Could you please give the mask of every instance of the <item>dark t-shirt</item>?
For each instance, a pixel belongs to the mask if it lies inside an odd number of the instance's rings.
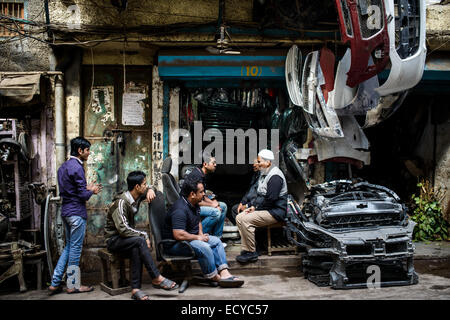
[[[198,205],[194,207],[183,197],[180,197],[172,206],[166,216],[163,230],[162,235],[162,239],[173,239],[173,230],[175,229],[184,230],[188,233],[198,235],[199,231],[199,224],[201,220],[200,215],[200,208]]]

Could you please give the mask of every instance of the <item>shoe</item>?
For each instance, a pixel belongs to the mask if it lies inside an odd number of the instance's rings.
[[[258,259],[258,253],[256,252],[248,252],[248,251],[236,257],[236,261],[240,262],[241,263],[256,262]]]
[[[54,287],[56,289],[51,290],[53,289],[48,288],[48,295],[51,296],[62,292],[63,290],[63,289],[62,285],[58,285],[60,286]]]
[[[220,287],[227,288],[236,288],[241,287],[244,283],[244,281],[239,279],[235,276],[231,276],[231,277],[225,279],[221,279],[218,283]]]
[[[223,248],[226,248],[227,247],[227,243],[223,242],[222,241]]]
[[[68,295],[69,294],[85,293],[89,292],[94,291],[94,287],[90,286],[89,287],[85,287],[86,289],[81,290],[81,286],[80,288],[76,288],[72,291],[66,291]]]

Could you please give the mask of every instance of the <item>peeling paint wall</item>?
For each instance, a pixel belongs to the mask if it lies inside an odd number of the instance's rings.
[[[173,88],[170,92],[170,99],[169,106],[170,114],[169,119],[170,123],[169,130],[169,141],[170,145],[169,149],[169,153],[172,159],[172,164],[171,173],[177,181],[179,178],[178,166],[179,160],[179,137],[178,132],[179,126],[180,94],[180,88]]]
[[[117,25],[125,24],[129,27],[141,25],[163,25],[176,23],[195,22],[211,22],[216,20],[218,15],[218,1],[214,0],[191,0],[187,1],[167,0],[154,0],[128,1],[127,9],[121,12],[118,8],[112,6],[110,1],[104,0],[97,0],[75,1],[50,1],[51,20],[56,22],[71,23],[75,29],[77,23],[95,25]],[[252,0],[230,0],[225,2],[228,10],[225,19],[242,20],[247,20],[251,18]]]
[[[162,190],[161,173],[160,173],[163,161],[163,83],[159,76],[158,69],[155,65],[153,68],[152,83],[152,151],[152,183],[158,190]]]

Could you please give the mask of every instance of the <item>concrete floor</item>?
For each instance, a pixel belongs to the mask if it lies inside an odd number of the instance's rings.
[[[284,299],[288,300],[295,299],[333,299],[349,300],[364,299],[401,299],[450,300],[450,278],[426,273],[419,273],[419,284],[411,286],[394,287],[375,289],[334,290],[328,287],[318,287],[302,277],[298,271],[272,268],[264,271],[244,270],[234,273],[246,281],[243,287],[235,289],[214,288],[199,286],[190,286],[183,294],[168,292],[163,290],[155,289],[148,283],[143,284],[142,289],[147,292],[152,300],[225,300],[256,300],[260,299],[269,300]],[[88,293],[70,295],[62,293],[48,298],[46,290],[34,290],[23,293],[12,293],[0,296],[0,300],[126,300],[130,299],[130,293],[115,296],[111,296],[101,290],[99,285],[95,285],[95,291]]]
[[[151,286],[148,276],[144,276],[142,289],[147,292],[152,300],[275,300],[279,299],[292,300],[306,300],[313,299],[334,300],[338,299],[345,300],[366,299],[370,300],[387,299],[401,299],[450,300],[450,243],[445,242],[441,243],[424,243],[416,244],[415,268],[419,276],[419,284],[410,286],[369,289],[335,290],[328,287],[319,287],[305,279],[297,267],[300,256],[289,255],[261,256],[258,264],[250,264],[243,268],[236,263],[230,261],[232,272],[246,281],[243,287],[236,289],[214,288],[197,285],[190,286],[183,294],[155,289]],[[83,284],[93,284],[95,288],[94,292],[70,295],[63,293],[48,298],[46,290],[31,290],[24,293],[10,292],[0,295],[0,300],[129,300],[131,294],[127,293],[115,296],[111,296],[101,290],[97,279],[83,275]],[[237,248],[227,248],[229,260],[232,260]]]

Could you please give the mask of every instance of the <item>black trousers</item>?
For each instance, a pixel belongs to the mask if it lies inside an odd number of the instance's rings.
[[[232,221],[233,225],[236,225],[236,217],[238,214],[237,210],[239,205],[240,204],[235,204],[232,208],[232,210],[228,210],[227,216],[231,223]]]
[[[150,276],[153,280],[160,275],[159,271],[156,267],[150,253],[145,240],[143,237],[134,237],[122,238],[119,236],[111,237],[107,242],[107,248],[110,252],[123,254],[130,257],[132,273],[131,285],[132,289],[141,289],[142,273],[142,267],[144,264]]]

